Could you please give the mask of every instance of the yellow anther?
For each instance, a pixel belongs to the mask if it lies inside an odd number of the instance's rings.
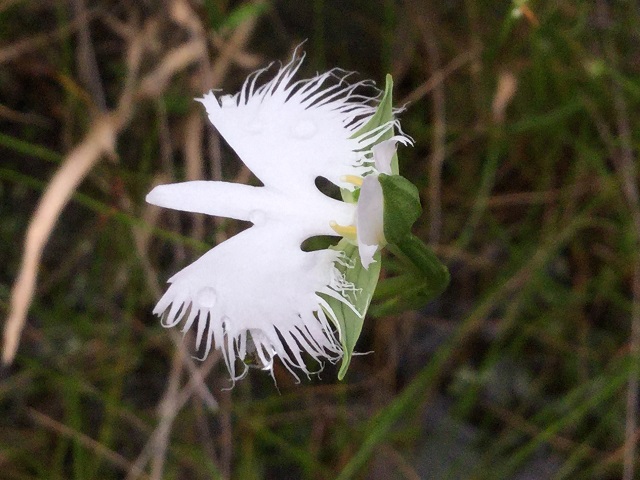
[[[342,179],[340,180],[345,182],[350,183],[356,186],[361,187],[363,182],[363,178],[359,176],[353,175],[346,175],[339,178]]]
[[[338,224],[334,221],[330,222],[330,226],[335,232],[341,236],[354,241],[357,239],[357,234],[356,227],[352,225],[347,226],[343,226]]]

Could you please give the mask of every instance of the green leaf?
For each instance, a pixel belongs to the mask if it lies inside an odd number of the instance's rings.
[[[337,264],[337,268],[344,274],[346,280],[354,284],[358,290],[352,296],[351,300],[359,315],[342,302],[333,298],[324,296],[327,302],[335,314],[340,335],[340,339],[344,354],[338,376],[340,380],[344,378],[352,358],[354,349],[361,332],[364,319],[378,282],[381,264],[381,259],[379,251],[374,257],[375,262],[370,265],[368,270],[362,266],[357,247],[343,238],[333,249],[343,251],[350,267]]]
[[[392,100],[393,80],[391,75],[387,74],[385,79],[386,81],[384,92],[376,111],[369,121],[359,130],[353,135],[356,137],[364,134],[392,120],[393,120],[393,107]],[[385,135],[380,138],[381,141],[391,138],[394,132],[390,129]],[[392,173],[398,174],[397,161],[395,171],[392,166]]]

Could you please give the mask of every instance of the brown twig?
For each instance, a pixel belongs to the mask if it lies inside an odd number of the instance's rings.
[[[47,187],[28,226],[20,270],[12,290],[10,305],[10,312],[5,324],[3,341],[2,364],[6,366],[11,364],[16,354],[28,310],[34,294],[39,266],[43,250],[60,215],[75,190],[93,167],[105,155],[115,155],[115,143],[118,132],[128,123],[132,110],[131,98],[142,54],[142,43],[140,38],[132,43],[128,51],[129,77],[126,82],[117,110],[112,113],[104,114],[95,120],[82,142],[67,155]]]
[[[91,169],[104,154],[114,154],[116,133],[122,120],[115,115],[106,115],[96,120],[84,139],[66,158],[52,179],[40,201],[27,230],[23,256],[19,274],[12,290],[10,312],[5,325],[2,364],[10,365],[16,353],[20,337],[35,288],[39,265],[43,250],[59,216],[75,190]]]
[[[50,45],[52,41],[66,36],[70,34],[75,30],[91,20],[95,16],[95,12],[89,12],[83,15],[79,15],[72,21],[65,25],[50,32],[46,32],[38,35],[32,35],[27,38],[15,42],[0,49],[0,65],[20,57],[34,50]]]
[[[450,75],[478,57],[480,50],[469,49],[457,56],[444,67],[433,73],[432,74],[427,81],[414,90],[408,95],[400,100],[400,104],[409,104],[420,100],[445,81]]]

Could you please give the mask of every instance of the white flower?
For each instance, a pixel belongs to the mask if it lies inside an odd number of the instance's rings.
[[[303,60],[296,58],[279,70],[273,79],[258,87],[257,80],[267,69],[250,74],[239,93],[218,98],[211,92],[201,99],[213,124],[242,160],[265,186],[259,187],[212,181],[196,181],[156,187],[146,198],[149,203],[169,208],[250,221],[253,226],[215,247],[199,259],[169,279],[170,287],[153,311],[162,317],[164,326],[173,327],[184,320],[183,333],[195,325],[197,348],[204,342],[205,357],[213,346],[221,351],[233,381],[246,374],[247,366],[237,373],[236,360],[245,361],[250,354],[255,356],[266,370],[272,371],[274,359],[277,355],[297,379],[296,368],[309,375],[304,356],[308,354],[321,365],[324,358],[337,361],[342,355],[341,344],[334,331],[338,326],[336,314],[325,299],[330,296],[356,312],[352,302],[358,287],[346,281],[336,266],[346,264],[340,252],[332,249],[304,252],[300,247],[304,240],[318,235],[341,235],[339,226],[353,226],[359,216],[358,227],[368,234],[365,218],[378,208],[373,202],[367,208],[329,198],[315,187],[316,177],[324,177],[340,187],[353,190],[351,179],[379,170],[378,157],[391,161],[397,141],[405,141],[404,135],[376,145],[396,124],[394,120],[362,135],[356,134],[369,120],[376,110],[374,99],[355,93],[365,82],[348,85],[339,71],[331,71],[306,80],[291,81]]]

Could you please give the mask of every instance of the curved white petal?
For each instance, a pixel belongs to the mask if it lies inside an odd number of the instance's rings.
[[[373,258],[378,249],[378,244],[369,245],[359,242],[358,247],[361,262],[364,268],[368,269],[369,265],[374,262]]]
[[[371,148],[375,168],[378,173],[383,173],[389,175],[393,174],[391,167],[392,160],[397,150],[397,143],[400,143],[404,145],[408,145],[412,144],[412,140],[408,137],[404,135],[396,135],[388,139],[380,142]]]
[[[378,176],[374,174],[364,177],[357,207],[356,222],[358,247],[362,264],[366,270],[373,261],[373,257],[379,245],[384,244],[385,242],[383,226],[383,195],[382,188],[378,180]]]
[[[373,158],[376,170],[380,173],[391,175],[392,173],[391,165],[393,157],[396,151],[396,146],[397,140],[393,139],[389,139],[381,142],[372,147]]]
[[[244,372],[237,372],[236,360],[244,361],[251,352],[257,356],[265,368],[270,369],[276,355],[295,374],[294,370],[299,369],[309,374],[302,355],[306,353],[321,363],[323,358],[338,360],[342,354],[340,344],[326,318],[319,293],[336,283],[335,278],[340,275],[335,266],[339,252],[331,250],[303,252],[292,238],[296,238],[295,226],[268,225],[262,227],[254,226],[215,247],[198,260],[173,276],[169,281],[171,285],[153,312],[162,316],[164,326],[172,326],[184,320],[184,330],[196,326],[198,348],[204,342],[206,355],[213,346],[221,351],[233,379],[240,378]],[[331,293],[343,297],[345,302],[349,302],[342,292],[332,289]]]

